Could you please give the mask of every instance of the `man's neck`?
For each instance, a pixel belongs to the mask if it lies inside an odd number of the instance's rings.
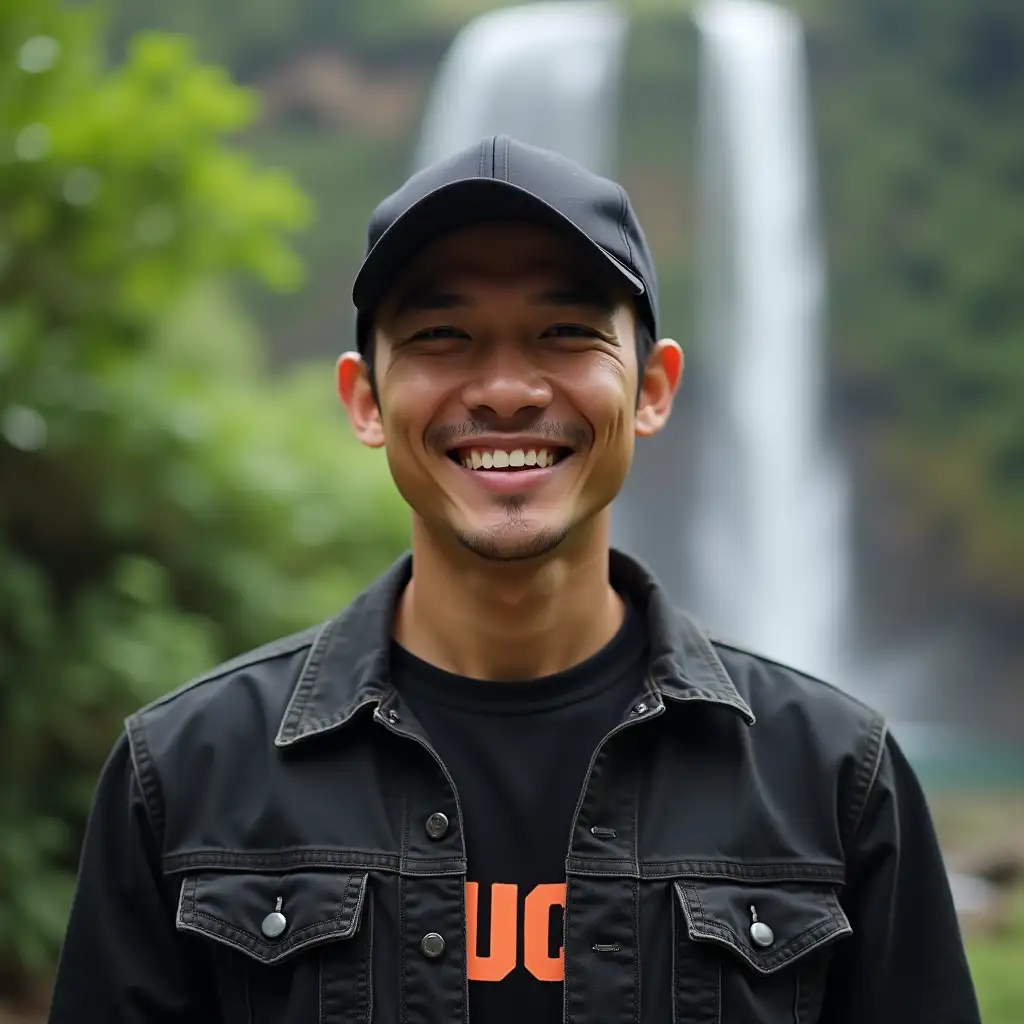
[[[395,638],[408,651],[437,667],[461,676],[491,680],[527,680],[555,674],[587,659],[612,639],[624,620],[624,604],[610,585],[607,531],[594,523],[596,536],[582,548],[519,562],[499,562],[466,552],[446,553],[415,529],[413,539],[413,576],[400,601],[395,623]]]

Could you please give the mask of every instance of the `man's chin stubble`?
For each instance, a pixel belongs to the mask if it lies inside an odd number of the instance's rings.
[[[512,562],[539,558],[553,551],[563,543],[572,531],[571,521],[558,530],[542,529],[527,537],[516,538],[514,533],[525,525],[524,503],[514,498],[504,502],[506,516],[504,524],[487,531],[461,532],[456,535],[463,546],[481,557],[494,561]]]

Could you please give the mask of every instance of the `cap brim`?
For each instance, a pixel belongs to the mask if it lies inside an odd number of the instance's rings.
[[[368,254],[354,282],[352,296],[356,309],[363,312],[374,309],[397,278],[424,247],[448,232],[477,223],[495,220],[523,220],[565,231],[606,262],[627,284],[635,295],[644,294],[645,288],[640,278],[593,240],[569,218],[535,195],[511,183],[491,178],[470,178],[449,183],[430,193],[412,206],[389,226]]]

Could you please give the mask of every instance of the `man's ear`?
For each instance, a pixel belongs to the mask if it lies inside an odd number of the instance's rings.
[[[369,378],[369,368],[358,352],[346,352],[338,360],[336,370],[336,382],[338,394],[347,411],[349,419],[357,438],[367,447],[378,448],[384,445],[384,434],[378,405]]]
[[[684,358],[680,346],[672,339],[663,339],[657,343],[651,353],[643,370],[644,375],[637,408],[635,430],[637,437],[649,437],[659,432],[667,421],[671,412],[674,396],[679,386],[683,374]]]

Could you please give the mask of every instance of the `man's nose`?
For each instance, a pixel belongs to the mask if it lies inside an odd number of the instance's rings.
[[[522,350],[513,346],[495,345],[477,367],[474,375],[463,390],[463,401],[469,410],[486,409],[499,418],[511,418],[525,408],[540,409],[545,407],[552,401],[552,390],[545,378]]]

